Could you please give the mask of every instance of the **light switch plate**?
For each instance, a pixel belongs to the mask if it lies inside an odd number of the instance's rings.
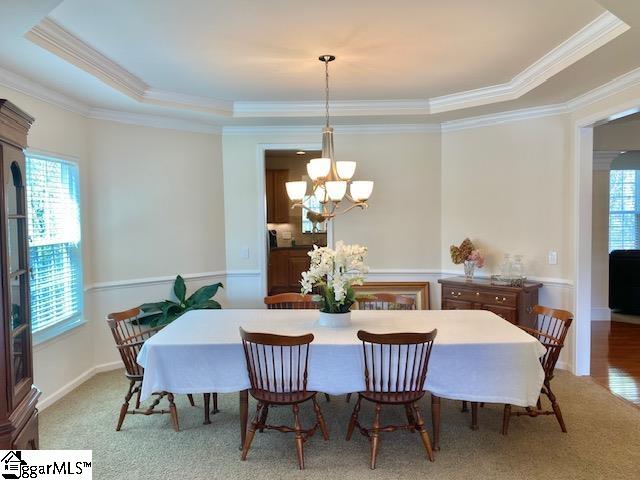
[[[548,254],[548,264],[551,265],[556,265],[558,262],[557,252],[555,251],[549,251]]]
[[[250,256],[250,252],[249,247],[245,246],[240,248],[240,257],[244,259],[248,259]]]

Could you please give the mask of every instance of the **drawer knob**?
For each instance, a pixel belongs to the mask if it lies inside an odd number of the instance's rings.
[[[457,297],[461,296],[461,292],[459,292],[451,291],[451,295]]]
[[[506,301],[507,300],[506,297],[500,297],[496,296],[495,299],[498,303],[502,303]]]

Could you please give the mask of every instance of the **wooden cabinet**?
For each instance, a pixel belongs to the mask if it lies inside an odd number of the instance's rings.
[[[0,281],[1,286],[0,305],[0,317],[2,324],[0,331],[0,343],[3,353],[0,357],[0,370],[2,374],[0,401],[0,449],[37,448],[38,444],[37,410],[36,405],[40,392],[33,384],[31,322],[29,302],[29,271],[27,233],[27,207],[25,187],[25,159],[23,151],[26,146],[26,136],[34,119],[7,101],[0,99],[0,222]]]
[[[289,174],[289,170],[280,170],[268,169],[265,176],[266,186],[267,222],[268,223],[289,223],[290,206],[285,184],[288,180]]]
[[[531,326],[535,324],[535,316],[532,312],[532,307],[538,303],[538,292],[542,284],[533,282],[527,282],[521,287],[492,285],[490,279],[475,279],[469,282],[463,277],[453,277],[439,280],[441,287],[442,310],[461,309],[465,310],[476,309],[489,310],[508,321],[517,325]]]
[[[310,258],[307,254],[311,248],[309,247],[297,247],[293,248],[283,248],[273,249],[269,252],[268,273],[268,291],[269,295],[291,292],[299,292],[301,287],[300,282],[302,272],[307,271],[310,266]]]

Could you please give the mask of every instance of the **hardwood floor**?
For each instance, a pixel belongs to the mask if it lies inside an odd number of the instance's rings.
[[[614,321],[594,321],[592,325],[591,352],[591,375],[594,380],[607,388],[613,393],[631,402],[640,407],[640,324],[633,324]]]

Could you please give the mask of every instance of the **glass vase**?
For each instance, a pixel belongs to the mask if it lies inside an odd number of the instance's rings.
[[[468,281],[472,281],[474,277],[476,265],[476,261],[465,261],[464,264],[464,268],[465,280]]]

